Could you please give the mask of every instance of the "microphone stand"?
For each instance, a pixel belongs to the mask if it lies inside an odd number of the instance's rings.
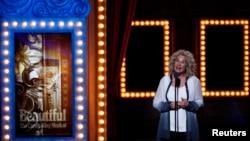
[[[178,103],[178,88],[180,85],[180,79],[178,78],[179,74],[177,73],[174,74],[175,78],[175,132],[179,131],[178,130],[178,107],[177,109]]]

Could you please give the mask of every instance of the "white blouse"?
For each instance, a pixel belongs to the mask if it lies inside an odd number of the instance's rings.
[[[181,108],[176,111],[174,110],[170,110],[170,131],[185,132],[186,132],[186,110],[182,108]],[[182,98],[186,99],[187,98],[187,94],[185,85],[176,90],[174,86],[170,86],[167,96],[169,102],[174,102],[176,97],[176,99],[179,99],[176,101],[181,101],[181,97]],[[177,93],[176,96],[175,98],[175,93]],[[175,118],[176,116],[177,118],[177,119]],[[176,125],[178,126],[175,126]]]

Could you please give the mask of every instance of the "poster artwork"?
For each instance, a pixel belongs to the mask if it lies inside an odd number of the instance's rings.
[[[14,37],[15,45],[15,100],[16,106],[15,110],[16,132],[15,131],[17,137],[42,136],[72,136],[72,91],[71,87],[72,83],[71,54],[71,33],[15,33]]]

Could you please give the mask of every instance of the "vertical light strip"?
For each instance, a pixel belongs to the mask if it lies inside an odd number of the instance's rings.
[[[201,84],[204,97],[205,96],[248,96],[249,94],[249,21],[247,20],[212,20],[210,19],[206,20],[206,19],[200,21],[200,70]],[[244,90],[240,91],[207,91],[206,88],[206,56],[205,58],[206,50],[206,27],[207,25],[212,26],[216,26],[221,25],[219,26],[238,25],[236,26],[241,25],[243,26],[243,41],[244,39],[243,48],[244,54],[243,58],[244,62],[244,69],[243,67],[244,73]]]
[[[163,50],[164,62],[163,67],[164,65],[164,75],[168,75],[169,71],[169,58],[170,42],[169,21],[165,20],[144,20],[142,21],[132,21],[131,25],[134,26],[162,26],[164,31],[163,31],[164,33],[163,37],[164,45]],[[150,97],[154,97],[155,93],[154,91],[144,92],[128,92],[126,89],[126,66],[125,59],[127,58],[124,58],[121,69],[120,78],[120,87],[121,95],[119,95],[123,98],[139,98]]]
[[[10,98],[11,97],[10,93],[14,91],[11,90],[11,76],[10,71],[11,73],[10,58],[11,58],[10,55],[11,52],[10,47],[10,42],[9,38],[10,33],[8,29],[11,23],[10,23],[6,21],[1,23],[1,27],[2,31],[1,36],[1,53],[2,59],[1,57],[1,62],[2,68],[1,66],[2,72],[1,76],[2,86],[1,93],[2,107],[1,111],[3,111],[2,114],[1,121],[2,119],[2,125],[1,130],[2,133],[1,140],[13,140],[12,136],[11,135],[11,130],[13,130],[11,127],[10,121],[12,121],[15,119],[12,119],[11,112],[12,111],[14,110],[14,107],[11,107]]]
[[[87,80],[84,80],[84,73],[87,71],[83,69],[86,68],[86,60],[83,60],[83,56],[86,56],[83,54],[86,54],[86,49],[84,48],[84,44],[86,44],[83,39],[83,31],[81,30],[83,26],[83,24],[81,21],[77,21],[74,23],[72,23],[70,20],[67,24],[68,28],[73,27],[74,24],[75,24],[76,27],[74,28],[76,29],[74,33],[76,38],[75,39],[76,57],[76,70],[76,76],[75,80],[76,88],[76,108],[78,115],[77,113],[77,118],[75,121],[76,134],[76,138],[81,140],[83,139],[87,139],[87,135],[83,134],[86,133],[87,133],[85,129],[87,126],[84,127],[84,124],[87,125],[87,123],[84,123],[86,116],[87,118],[87,113],[85,109],[87,109],[86,104],[84,106],[84,104],[83,100],[88,98],[84,97],[84,92],[86,96],[86,92],[84,88],[86,88],[85,84],[83,83]],[[59,22],[59,27],[63,27],[65,24],[64,22],[60,21]]]
[[[97,133],[97,140],[100,141],[106,141],[107,139],[107,119],[106,100],[106,95],[107,97],[106,90],[106,0],[98,0],[98,5],[97,3],[98,8],[97,15],[97,28],[98,52],[98,76],[97,85],[98,83],[97,92],[98,96],[97,97]]]
[[[86,48],[84,48],[86,44],[84,41],[84,36],[83,32],[84,26],[82,21],[74,21],[69,20],[68,22],[62,21],[53,20],[35,21],[37,20],[18,21],[12,20],[14,21],[3,21],[1,24],[1,56],[0,56],[2,60],[1,65],[1,77],[2,81],[1,88],[2,117],[1,118],[2,122],[1,129],[1,140],[6,141],[15,140],[15,125],[13,121],[15,121],[14,116],[15,108],[15,104],[14,100],[15,99],[10,100],[12,95],[14,99],[15,91],[14,88],[15,83],[14,78],[14,62],[9,60],[13,60],[14,54],[14,49],[13,38],[15,30],[29,32],[31,31],[26,29],[32,29],[32,33],[37,31],[40,32],[52,31],[57,32],[59,28],[61,33],[65,28],[67,30],[64,32],[74,31],[74,38],[72,38],[76,51],[71,54],[76,54],[75,62],[73,62],[75,65],[75,76],[76,96],[75,94],[76,99],[73,99],[75,104],[75,115],[72,115],[72,119],[75,121],[73,127],[75,132],[74,138],[77,140],[88,140],[87,133],[88,132],[87,125],[87,106],[84,101],[88,98],[84,97],[86,94],[85,87],[86,89],[85,83],[86,81],[84,77],[86,72],[86,63],[84,59],[86,52],[85,53]],[[41,138],[42,141],[47,139]],[[31,140],[28,137],[27,140]]]

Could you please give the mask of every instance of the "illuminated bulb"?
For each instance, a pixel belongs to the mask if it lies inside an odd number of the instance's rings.
[[[125,73],[126,69],[125,66],[122,66],[121,71],[121,75]],[[123,75],[123,76],[124,76],[125,75]]]
[[[9,69],[4,69],[4,73],[8,74],[9,73]]]
[[[124,89],[126,87],[125,80],[122,84],[121,82],[121,88]]]
[[[99,136],[99,141],[104,141],[104,137],[103,136]]]
[[[79,46],[83,45],[83,41],[82,40],[78,40],[80,41],[77,41],[77,45]]]
[[[4,100],[5,102],[9,102],[9,97],[5,97]]]
[[[104,58],[100,58],[99,61],[99,63],[104,63],[105,61],[105,59]]]
[[[145,25],[149,25],[149,21],[145,21]]]
[[[4,50],[3,53],[4,55],[8,55],[9,53],[9,51],[8,50]]]
[[[8,93],[9,92],[9,88],[4,88],[4,92]]]
[[[104,76],[100,76],[99,75],[98,80],[103,81],[104,80]]]
[[[68,24],[69,27],[71,27],[75,24],[71,21],[69,21]]]
[[[212,20],[211,19],[210,24],[214,24],[214,21]]]
[[[85,108],[81,105],[78,105],[78,110],[83,110]]]
[[[153,98],[155,96],[155,92],[152,92],[151,95]]]
[[[59,24],[60,27],[63,27],[64,26],[64,22],[62,21],[60,21]]]
[[[124,76],[125,78],[126,74],[125,72],[121,72],[120,74],[123,78]],[[124,70],[125,70],[125,69],[124,68]]]
[[[3,45],[8,46],[9,45],[9,41],[8,40],[4,40],[6,41],[3,41]]]
[[[103,25],[102,23],[97,26],[100,28],[104,28],[104,23]]]
[[[78,21],[76,25],[79,27],[83,26],[82,25],[82,22],[79,21],[79,23]]]
[[[4,62],[4,64],[9,64],[9,60],[7,59],[5,59]]]
[[[81,68],[78,68],[77,71],[79,73],[83,73],[85,71]]]
[[[84,126],[82,124],[78,124],[78,129],[80,129],[78,130],[83,129]]]
[[[77,117],[78,120],[83,120],[84,118],[84,116],[82,115],[78,115],[78,119]]]
[[[104,132],[104,128],[99,128],[99,132],[103,133]]]
[[[105,105],[104,102],[99,102],[99,106],[103,107]]]
[[[8,116],[4,116],[4,120],[9,121],[10,117]]]
[[[83,87],[79,86],[77,89],[78,92],[82,92],[84,90]]]
[[[99,15],[99,20],[103,20],[104,19],[104,15]]]
[[[104,41],[99,41],[98,44],[99,46],[103,46],[104,45]]]
[[[98,71],[103,72],[104,71],[104,67],[98,67]]]
[[[3,36],[8,36],[9,34],[9,32],[8,31],[4,31],[3,34]]]
[[[77,36],[82,36],[83,32],[82,31],[78,31],[77,34]]]
[[[99,37],[103,37],[104,36],[104,32],[99,32],[98,35]]]
[[[79,133],[78,136],[78,138],[83,138],[85,136],[81,133]]]
[[[104,50],[101,50],[101,49],[97,52],[102,55],[104,54]]]
[[[4,82],[7,83],[9,82],[9,79],[8,78],[4,78]]]
[[[100,119],[99,122],[99,124],[104,124],[104,120],[102,119]]]
[[[77,99],[78,101],[82,101],[83,100],[83,96],[78,96]]]
[[[18,22],[14,21],[12,24],[13,27],[16,27],[18,24]]]
[[[49,26],[52,27],[56,24],[52,21],[52,22],[49,23]]]
[[[77,61],[77,64],[82,64],[83,63],[83,59],[79,59],[81,58],[77,59],[76,63]]]
[[[41,23],[40,21],[40,26],[43,27],[47,26],[46,25],[46,24],[43,20]]]
[[[123,87],[122,89],[121,87],[121,92],[125,93],[126,91],[127,90]]]
[[[78,56],[79,54],[80,56],[83,52],[83,50],[79,49],[77,51]]]
[[[98,87],[100,89],[104,89],[104,85],[103,84],[99,84]]]
[[[7,140],[11,139],[9,138],[11,137],[7,134],[3,137]]]
[[[103,6],[99,6],[98,9],[98,11],[104,11],[104,7]]]
[[[4,128],[5,130],[9,130],[10,129],[9,125],[5,125]]]
[[[4,27],[8,27],[9,23],[8,25],[8,22],[4,22],[3,25]]]
[[[144,25],[144,21],[140,21],[140,25],[143,26]]]
[[[34,21],[32,21],[31,24],[32,27],[35,27],[37,23]]]
[[[77,79],[78,84],[79,83],[81,83],[85,80],[84,79],[80,77],[80,78]]]
[[[101,116],[105,115],[104,114],[104,111],[100,111],[97,113]]]
[[[105,94],[104,96],[104,93],[100,93],[99,96],[99,98],[104,98]]]
[[[22,25],[24,27],[25,27],[29,24],[27,22],[23,22]]]
[[[164,44],[168,46],[170,43],[169,41],[165,41]]]
[[[169,36],[165,36],[164,38],[167,42],[169,40]]]
[[[7,106],[5,106],[4,109],[5,111],[9,111],[10,108]]]

